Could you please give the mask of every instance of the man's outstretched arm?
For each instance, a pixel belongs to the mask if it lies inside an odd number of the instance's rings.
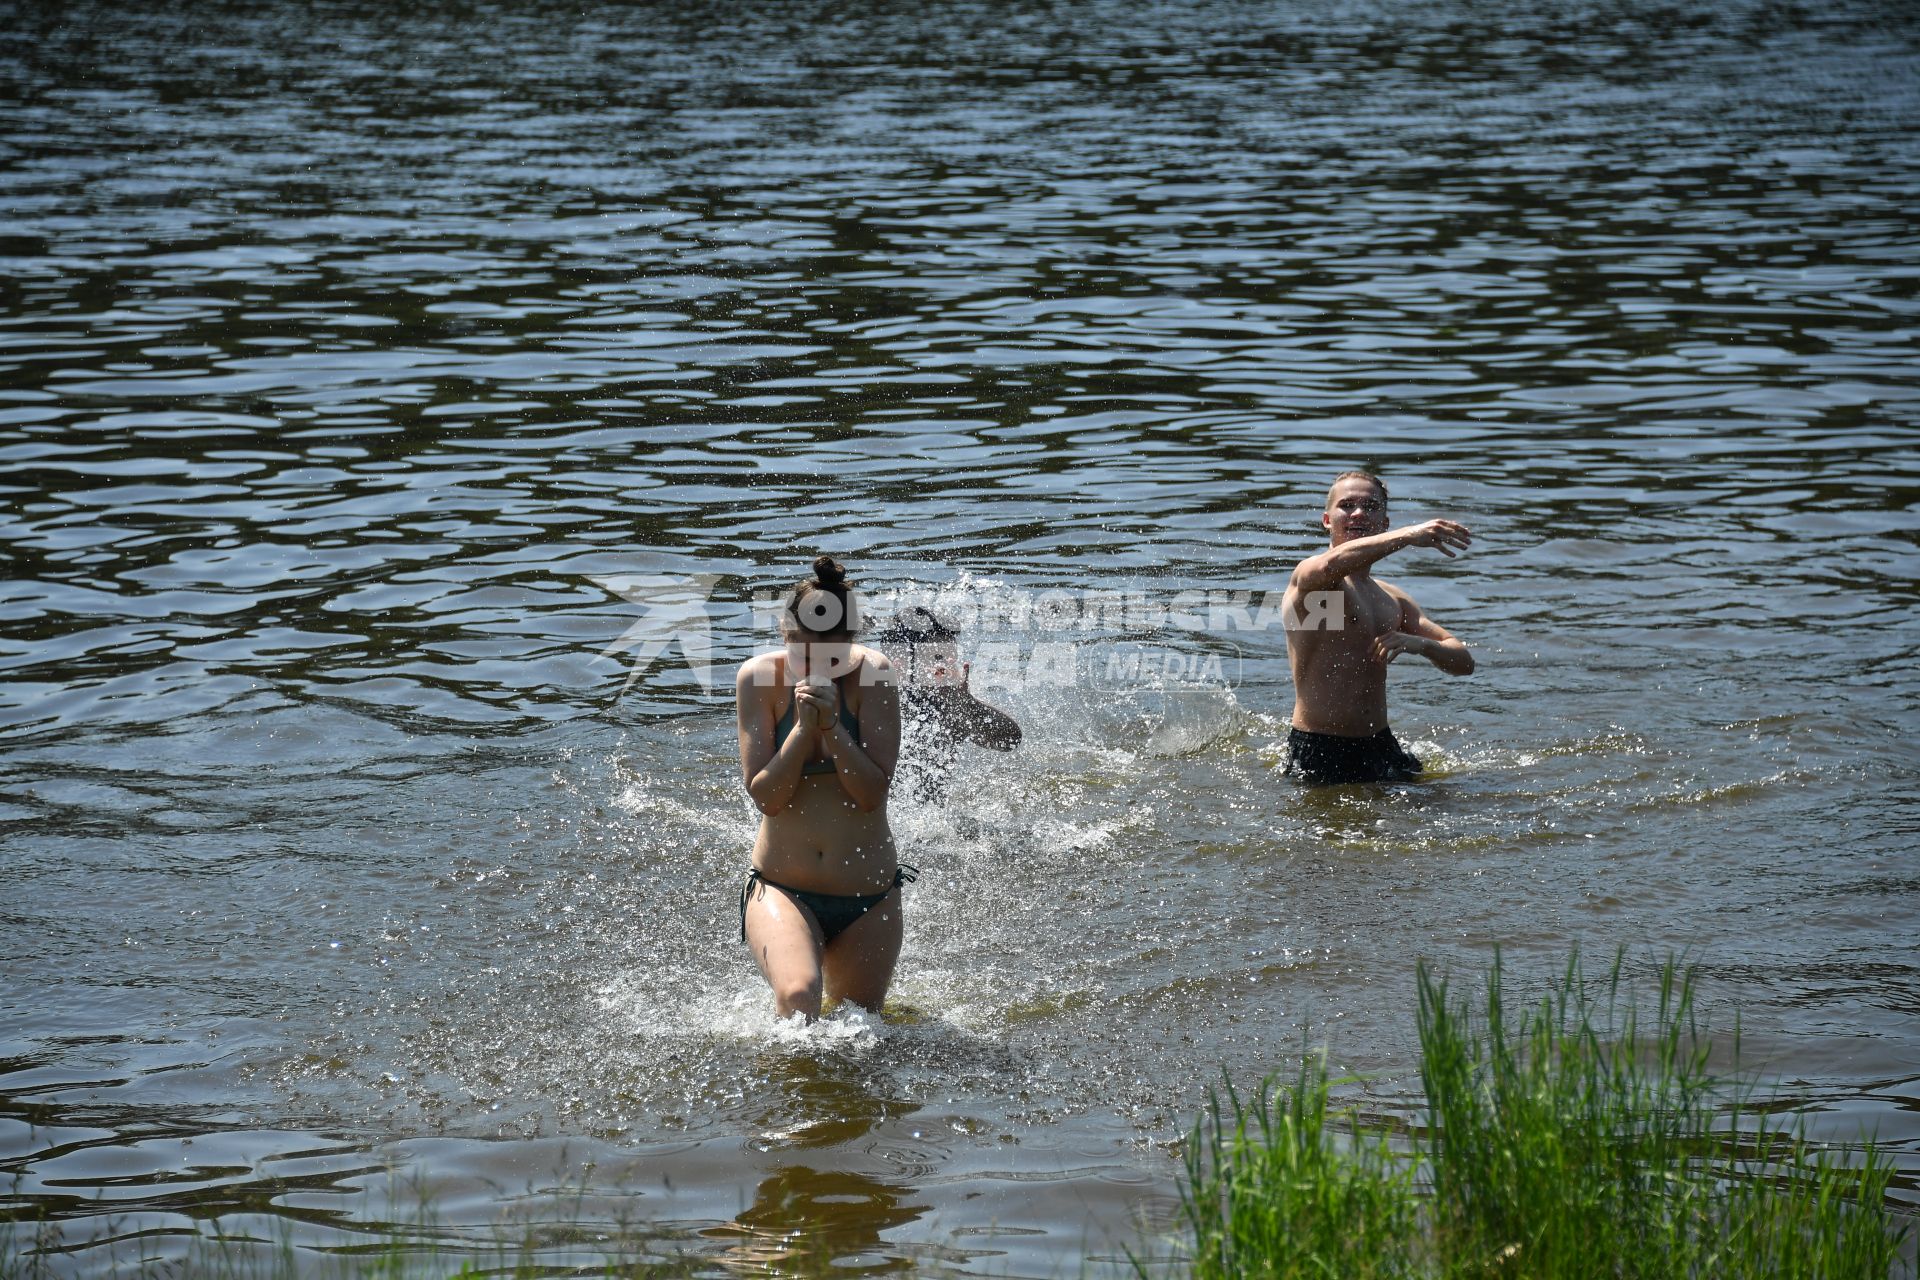
[[[1294,571],[1292,585],[1302,592],[1334,589],[1352,573],[1366,569],[1390,554],[1409,547],[1432,547],[1450,558],[1470,544],[1470,534],[1466,527],[1450,520],[1437,519],[1427,522],[1348,541],[1301,562]]]

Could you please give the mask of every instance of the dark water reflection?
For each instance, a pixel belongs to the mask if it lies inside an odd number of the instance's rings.
[[[772,1270],[788,1235],[878,1268],[1044,1275],[1116,1265],[1137,1213],[1165,1209],[1174,1139],[1221,1068],[1253,1077],[1324,1035],[1389,1104],[1410,1090],[1412,957],[1475,970],[1499,942],[1523,973],[1549,974],[1569,947],[1696,956],[1714,1006],[1835,1139],[1877,1126],[1915,1192],[1916,722],[1920,93],[1904,4],[1263,4],[648,6],[29,6],[0,13],[0,838],[0,1158],[10,1213],[53,1218],[77,1268],[178,1254],[207,1223],[316,1250],[357,1248],[394,1228],[423,1252],[556,1208],[652,1257],[687,1251]],[[1029,726],[1020,755],[986,760],[950,807],[895,806],[920,866],[895,1022],[776,1036],[727,914],[752,825],[734,779],[727,703],[672,660],[632,684],[611,646],[662,599],[708,620],[722,665],[766,642],[747,605],[820,548],[846,556],[869,585],[987,611],[1033,591],[1268,590],[1312,546],[1326,477],[1356,463],[1387,473],[1403,518],[1450,513],[1476,528],[1471,556],[1397,563],[1395,576],[1482,655],[1473,681],[1396,670],[1397,717],[1438,776],[1401,792],[1296,794],[1273,780],[1290,692],[1279,632],[1068,634],[1087,657],[1124,638],[1231,658],[1232,694],[1100,683],[1021,687],[1018,663],[982,658],[980,681]],[[1030,620],[973,638],[1020,656],[1060,639]],[[540,1235],[542,1258],[577,1259],[580,1239]],[[445,1213],[432,1230],[406,1207],[423,1190]]]

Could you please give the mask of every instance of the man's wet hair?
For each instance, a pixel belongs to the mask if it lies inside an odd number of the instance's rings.
[[[921,606],[913,606],[903,610],[871,638],[879,646],[904,646],[910,651],[920,644],[952,643],[958,639],[958,633],[928,608]]]
[[[1355,469],[1343,472],[1336,476],[1330,484],[1327,493],[1326,504],[1331,504],[1333,490],[1340,482],[1350,479],[1360,479],[1368,481],[1378,488],[1383,502],[1389,501],[1390,497],[1386,483],[1378,476],[1368,471]]]

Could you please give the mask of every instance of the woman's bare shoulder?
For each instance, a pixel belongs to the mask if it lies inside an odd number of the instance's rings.
[[[784,650],[771,650],[754,655],[741,664],[736,675],[736,690],[744,690],[751,688],[771,690],[781,684],[785,657]]]

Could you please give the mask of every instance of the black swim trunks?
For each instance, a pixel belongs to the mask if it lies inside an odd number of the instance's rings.
[[[1421,762],[1403,749],[1389,728],[1369,737],[1351,737],[1289,729],[1287,760],[1282,772],[1311,784],[1329,784],[1412,780],[1421,774]]]

